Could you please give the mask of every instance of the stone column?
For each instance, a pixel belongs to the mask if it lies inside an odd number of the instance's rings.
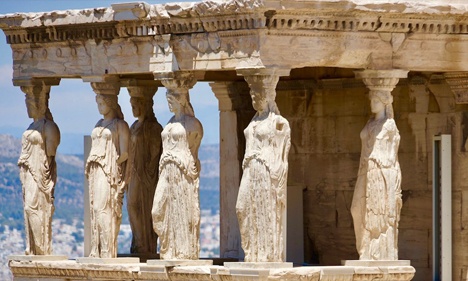
[[[220,258],[226,258],[243,259],[244,255],[241,247],[239,227],[235,209],[242,171],[242,162],[245,150],[245,138],[243,132],[256,112],[252,108],[247,82],[215,82],[210,84],[213,91],[219,102],[220,134]]]
[[[14,85],[21,86],[21,90],[26,94],[26,104],[28,116],[32,118],[32,122],[23,135],[22,142],[22,150],[18,162],[20,177],[23,191],[24,209],[24,217],[26,237],[26,255],[45,255],[47,256],[52,254],[52,218],[55,210],[54,201],[54,192],[57,179],[57,168],[55,158],[57,149],[60,142],[60,132],[55,122],[49,109],[49,96],[51,85],[59,85],[60,79],[58,78],[43,79],[14,80]]]
[[[123,195],[126,186],[125,179],[125,168],[128,157],[128,151],[129,131],[127,123],[123,120],[123,116],[117,98],[120,91],[120,81],[118,76],[110,75],[81,77],[84,82],[90,82],[92,89],[100,99],[97,100],[99,110],[102,111],[99,102],[105,105],[105,111],[101,112],[102,117],[92,132],[91,151],[88,159],[85,159],[85,174],[87,179],[85,187],[85,217],[84,221],[85,229],[85,255],[90,257],[117,258],[117,237],[120,227]],[[95,204],[105,204],[98,212],[91,204],[91,197],[95,198]],[[99,185],[98,189],[92,186],[94,184]],[[105,156],[100,152],[105,151]],[[100,140],[95,142],[93,138]],[[93,178],[93,182],[88,181]]]
[[[157,81],[151,80],[142,80],[133,79],[122,81],[121,85],[127,87],[130,97],[133,115],[137,120],[131,125],[130,130],[131,137],[129,148],[129,160],[127,166],[128,184],[126,201],[129,219],[132,232],[132,241],[130,249],[130,253],[135,254],[139,254],[140,258],[152,258],[156,257],[157,241],[157,236],[153,229],[151,211],[156,187],[158,182],[159,168],[159,163],[162,150],[161,134],[162,130],[162,126],[158,123],[153,110],[153,97],[158,89],[158,85]]]
[[[393,100],[391,93],[401,77],[406,78],[408,71],[402,70],[366,70],[355,72],[356,77],[362,79],[370,91],[369,96],[371,103],[371,110],[374,115],[368,122],[361,133],[362,148],[360,165],[351,208],[354,224],[357,250],[361,260],[398,260],[398,226],[402,204],[401,191],[401,173],[398,161],[398,150],[400,138],[395,122],[392,104]]]
[[[162,133],[163,150],[160,163],[160,178],[155,193],[152,210],[153,228],[159,237],[160,247],[160,260],[198,260],[199,256],[200,219],[199,178],[201,168],[198,153],[203,135],[202,125],[196,117],[190,101],[189,91],[197,82],[192,72],[172,72],[164,74],[155,73],[155,78],[160,80],[167,89],[166,95],[170,111],[175,114],[166,125]]]
[[[289,76],[290,70],[262,68],[264,69],[237,69],[238,75],[242,75],[249,85],[253,107],[257,112],[245,130],[246,142],[246,149],[243,162],[243,173],[240,185],[236,208],[244,253],[246,262],[286,262],[286,212],[287,190],[288,159],[290,144],[290,131],[289,122],[281,116],[275,101],[276,95],[276,87],[280,76]]]

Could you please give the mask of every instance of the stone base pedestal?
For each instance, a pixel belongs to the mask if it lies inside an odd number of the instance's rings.
[[[8,256],[8,260],[11,261],[26,261],[30,262],[37,261],[61,261],[68,260],[68,257],[63,255],[10,255],[12,256]]]
[[[76,259],[76,262],[82,264],[138,264],[140,263],[140,259],[136,257],[126,258],[103,258],[85,257],[81,257]]]
[[[138,263],[136,258],[130,260],[123,258],[111,259],[81,258],[77,261],[73,260],[57,260],[53,261],[39,260],[33,261],[14,258],[9,261],[9,266],[14,276],[14,281],[67,281],[90,280],[158,280],[185,281],[189,280],[198,281],[260,281],[271,280],[294,281],[298,280],[315,281],[342,281],[365,280],[408,281],[414,277],[415,269],[406,261],[389,261],[386,265],[384,261],[345,261],[343,266],[314,266],[292,267],[292,263],[226,263],[226,266],[211,266],[211,260],[170,261],[160,260],[152,260],[147,263]]]

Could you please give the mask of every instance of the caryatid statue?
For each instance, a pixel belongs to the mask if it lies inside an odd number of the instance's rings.
[[[24,205],[24,214],[26,237],[26,255],[50,255],[52,252],[51,238],[52,232],[52,219],[54,211],[54,191],[57,179],[57,172],[55,158],[57,148],[60,142],[60,132],[58,127],[54,121],[48,105],[50,86],[42,85],[35,86],[25,86],[21,87],[22,91],[26,93],[26,103],[28,116],[34,120],[23,134],[22,139],[22,150],[18,161],[18,165],[20,169],[20,179],[22,184]]]
[[[117,95],[111,94],[96,94],[96,100],[99,111],[103,116],[97,123],[91,134],[92,141],[90,154],[86,162],[85,173],[89,183],[90,203],[91,225],[91,248],[90,257],[113,258],[117,257],[117,237],[119,232],[122,215],[122,207],[124,194],[126,185],[125,178],[125,170],[128,157],[129,132],[129,128],[123,117],[121,109],[118,103]]]
[[[152,225],[152,217],[151,213],[155,190],[158,182],[159,168],[158,169],[162,148],[161,137],[162,127],[158,122],[153,111],[153,97],[157,89],[157,86],[132,86],[128,87],[133,114],[138,119],[133,124],[130,129],[129,159],[127,169],[128,175],[127,204],[128,214],[133,237],[130,252],[133,253],[156,253],[157,243],[157,235],[154,231]]]
[[[159,236],[160,246],[160,258],[164,260],[180,260],[185,259],[194,260],[199,258],[200,205],[199,200],[199,188],[200,164],[198,157],[198,151],[203,135],[202,125],[194,115],[194,111],[189,98],[189,90],[196,82],[192,75],[184,73],[180,78],[161,81],[167,89],[167,98],[170,110],[174,115],[165,127],[162,133],[163,152],[159,163],[159,179],[154,198],[152,213],[154,229]]]
[[[280,76],[271,74],[244,76],[249,85],[253,108],[256,110],[256,114],[244,132],[246,140],[246,148],[243,163],[243,174],[240,185],[236,208],[240,229],[242,247],[245,253],[245,262],[285,262],[285,231],[284,227],[285,221],[288,163],[288,157],[290,145],[290,127],[288,121],[281,116],[275,101],[276,93],[275,88]]]
[[[394,118],[392,103],[393,99],[391,91],[399,79],[395,78],[388,86],[383,82],[374,81],[375,87],[372,87],[372,79],[363,79],[370,89],[369,98],[373,115],[367,123],[360,134],[362,144],[359,170],[351,207],[351,211],[353,219],[356,238],[356,247],[361,260],[398,260],[398,225],[402,206],[401,189],[401,172],[398,160],[398,152],[400,137]]]

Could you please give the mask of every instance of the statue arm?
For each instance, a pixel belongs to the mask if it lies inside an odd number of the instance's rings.
[[[287,176],[288,172],[288,160],[290,145],[290,129],[289,124],[287,120],[280,116],[277,121],[276,128],[278,131],[278,149],[277,153],[280,153],[279,158],[278,164],[280,165],[278,173],[278,184],[277,189],[278,187],[277,193],[278,201],[285,203],[286,197]]]
[[[203,135],[203,128],[201,124],[198,120],[198,119],[194,118],[193,122],[190,122],[188,130],[188,138],[189,148],[195,160],[198,162],[198,152],[201,142]]]
[[[125,165],[128,158],[128,149],[129,145],[130,131],[127,123],[123,120],[117,123],[118,128],[119,148],[120,150],[118,158],[116,162],[121,167],[120,171],[122,177],[120,182],[117,187],[117,191],[115,194],[118,203],[122,204],[125,190],[126,188],[128,178],[126,172]]]
[[[45,124],[44,132],[45,136],[45,139],[46,153],[48,157],[54,157],[56,154],[57,149],[60,143],[60,132],[58,126],[52,121],[47,121]]]
[[[119,134],[119,146],[120,154],[117,160],[117,164],[121,164],[124,162],[128,159],[128,155],[129,139],[130,133],[128,125],[125,121],[121,121],[123,122],[118,122],[118,126],[119,126],[118,130]]]

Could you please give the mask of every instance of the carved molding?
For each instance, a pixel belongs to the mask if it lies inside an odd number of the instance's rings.
[[[114,23],[100,23],[98,24],[79,24],[58,26],[38,27],[26,29],[22,28],[3,29],[5,33],[7,42],[9,44],[40,43],[61,42],[65,41],[96,40],[110,40],[119,37]]]
[[[383,14],[377,11],[362,11],[358,10],[348,11],[320,11],[316,9],[304,7],[300,9],[290,8],[266,10],[262,4],[256,3],[246,3],[243,9],[228,7],[234,1],[228,1],[208,8],[203,7],[204,3],[196,3],[193,7],[186,10],[184,16],[171,15],[171,11],[156,5],[150,5],[143,2],[118,4],[113,4],[113,9],[109,9],[99,16],[106,20],[93,21],[80,19],[83,15],[76,15],[60,10],[60,20],[55,21],[55,15],[44,13],[44,24],[38,25],[34,19],[20,15],[0,17],[0,26],[4,30],[8,44],[45,43],[90,40],[110,40],[118,38],[139,37],[151,37],[156,35],[201,33],[208,32],[264,29],[280,31],[295,30],[299,31],[314,30],[346,32],[363,32],[425,34],[468,34],[468,19],[462,15],[456,14],[417,14],[397,13]],[[154,9],[162,11],[154,12],[149,11]]]
[[[287,29],[310,30],[341,31],[368,31],[381,32],[404,33],[444,34],[468,34],[468,20],[460,16],[455,16],[458,20],[450,20],[446,17],[442,16],[426,15],[418,15],[418,16],[402,14],[383,16],[381,14],[365,13],[355,13],[351,18],[348,14],[332,13],[303,12],[301,13],[286,10],[277,12],[266,19],[266,26],[270,29]]]

